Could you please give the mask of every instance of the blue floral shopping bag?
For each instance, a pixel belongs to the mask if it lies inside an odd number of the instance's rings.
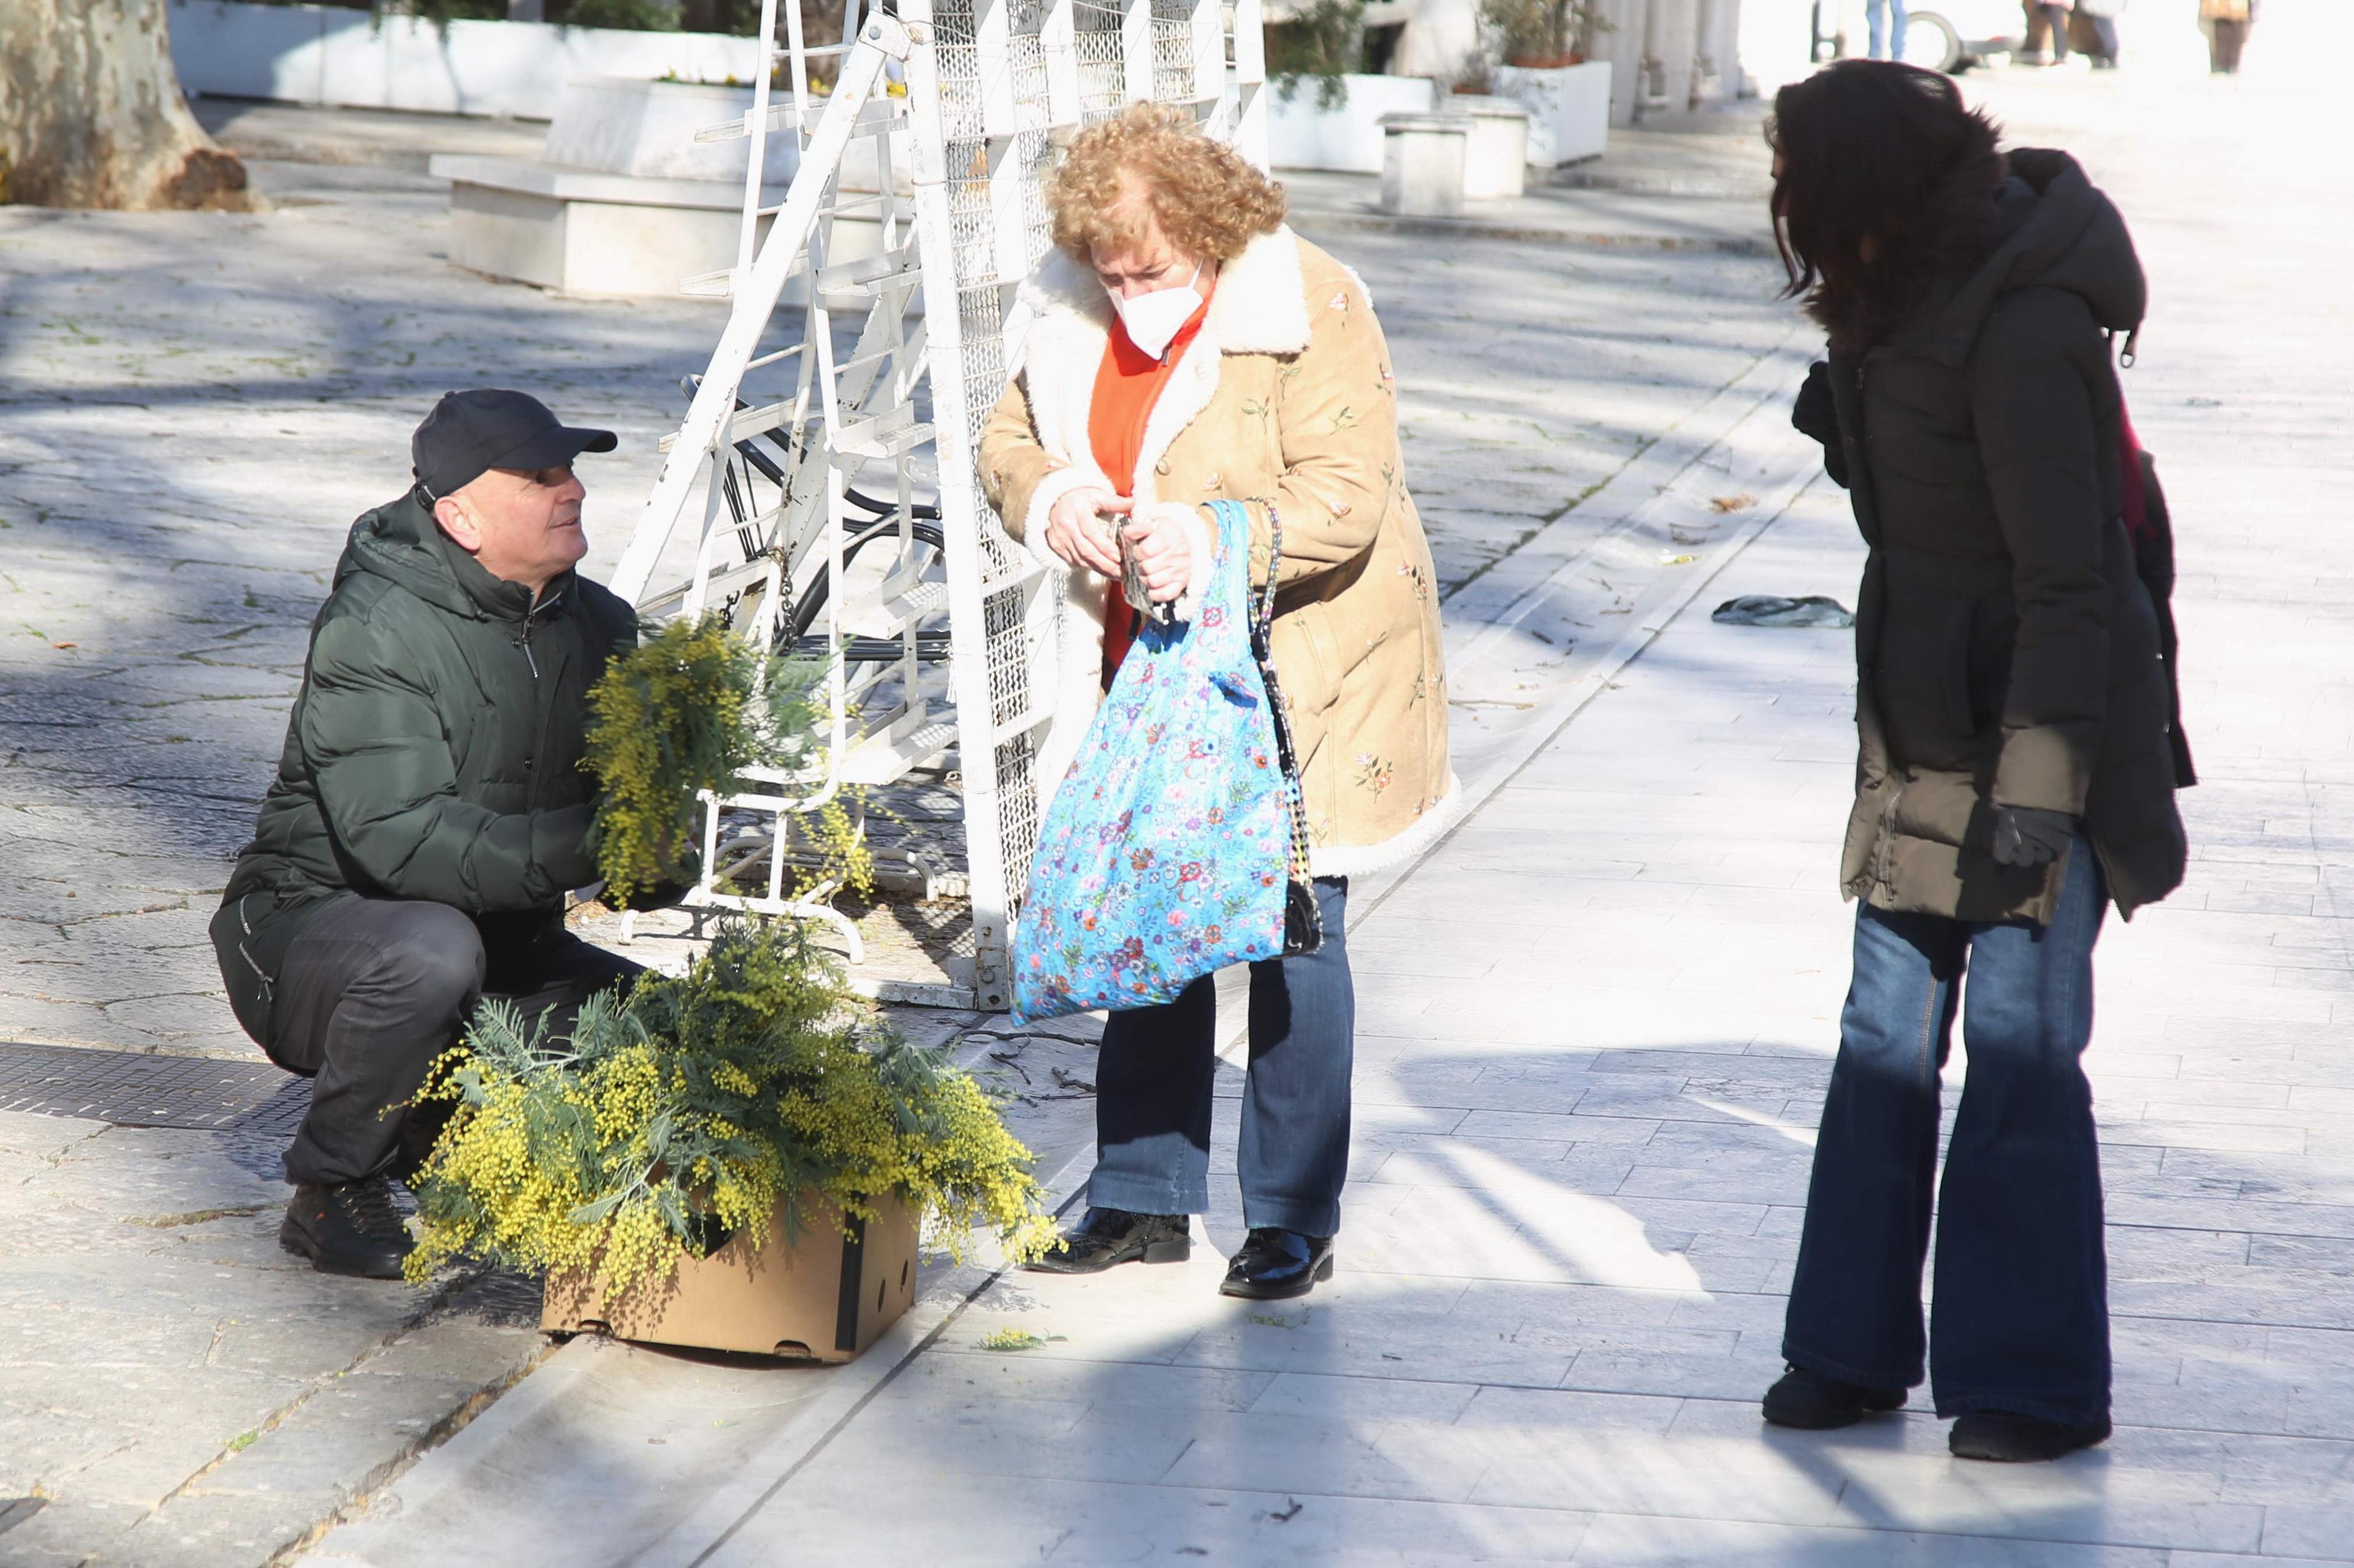
[[[1228,966],[1284,953],[1288,874],[1295,840],[1272,713],[1251,640],[1247,514],[1238,503],[1214,503],[1216,563],[1193,622],[1142,627],[1046,812],[1013,944],[1013,1016],[1028,1022],[1088,1009],[1127,1009],[1172,1001],[1192,980]]]

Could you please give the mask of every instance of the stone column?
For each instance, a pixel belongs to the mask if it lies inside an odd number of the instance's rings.
[[[1655,93],[1646,93],[1645,102],[1663,113],[1679,113],[1691,108],[1694,100],[1695,63],[1700,45],[1699,30],[1701,0],[1654,0],[1652,31],[1648,54],[1654,66]]]
[[[1650,0],[1597,0],[1596,9],[1609,26],[1595,32],[1588,58],[1611,63],[1611,124],[1623,127],[1634,123],[1640,89]]]
[[[1739,53],[1742,0],[1700,0],[1700,18],[1697,29],[1698,57],[1694,105],[1734,102],[1742,94],[1745,79]]]

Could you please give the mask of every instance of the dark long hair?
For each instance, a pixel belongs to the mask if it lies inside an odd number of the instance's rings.
[[[1779,90],[1767,134],[1778,158],[1771,206],[1791,297],[1804,296],[1808,313],[1826,328],[1834,351],[1857,355],[1880,340],[1914,309],[1938,272],[1968,262],[1984,244],[1990,195],[2006,173],[1996,125],[1983,113],[1967,107],[1954,81],[1939,73],[1893,62],[1847,60]]]

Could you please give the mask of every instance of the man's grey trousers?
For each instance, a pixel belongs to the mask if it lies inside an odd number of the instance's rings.
[[[513,1000],[527,1020],[545,1014],[551,1033],[567,1032],[579,1004],[599,990],[636,973],[640,967],[581,941],[564,930],[559,918],[476,920],[445,905],[346,894],[307,909],[272,985],[264,1047],[281,1065],[314,1078],[311,1109],[283,1162],[290,1182],[334,1185],[357,1181],[420,1161],[444,1116],[430,1107],[415,1113],[408,1107],[435,1057],[456,1043],[476,1003],[486,995]]]

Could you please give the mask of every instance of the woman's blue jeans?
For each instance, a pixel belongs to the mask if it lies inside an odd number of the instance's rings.
[[[1867,0],[1868,52],[1871,58],[1902,60],[1904,55],[1908,23],[1907,0]]]
[[[1238,1166],[1246,1227],[1279,1227],[1319,1238],[1335,1234],[1349,1153],[1353,1043],[1353,990],[1345,941],[1346,880],[1319,878],[1314,885],[1323,921],[1322,945],[1311,955],[1259,961],[1250,967],[1248,1068],[1242,1104]],[[1098,1160],[1087,1187],[1090,1205],[1165,1214],[1205,1213],[1215,1069],[1215,1001],[1213,979],[1203,977],[1165,1005],[1112,1012],[1103,1033],[1097,1075]]]
[[[1935,1202],[1936,1279],[1927,1340],[1937,1414],[1997,1410],[2082,1425],[2109,1411],[2110,1372],[2103,1202],[2090,1088],[2079,1064],[2092,1028],[2092,956],[2107,900],[2092,845],[2080,835],[2070,853],[2052,924],[1981,924],[1859,907],[1852,980],[1818,1143],[1783,1346],[1790,1364],[1872,1388],[1910,1388],[1924,1377],[1921,1275]],[[1958,1004],[1968,1065],[1941,1185],[1935,1182],[1940,1115],[1939,1079]]]

